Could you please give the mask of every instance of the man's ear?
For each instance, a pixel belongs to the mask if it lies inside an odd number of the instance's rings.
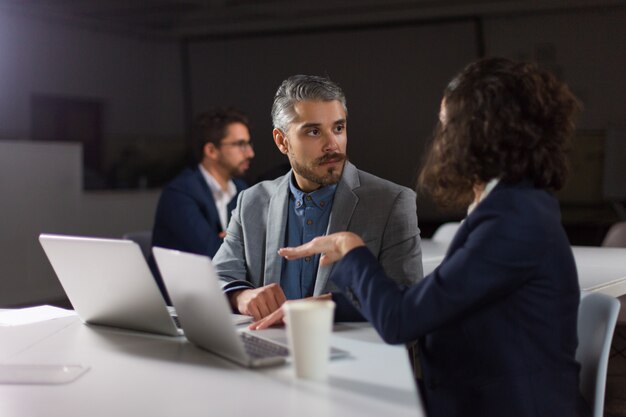
[[[275,143],[280,152],[284,154],[288,154],[289,150],[289,145],[287,137],[284,134],[280,129],[276,128],[274,128],[272,132],[274,140]]]
[[[204,157],[206,157],[212,160],[216,159],[218,153],[218,149],[215,145],[215,144],[211,142],[207,142],[204,146],[203,149]]]

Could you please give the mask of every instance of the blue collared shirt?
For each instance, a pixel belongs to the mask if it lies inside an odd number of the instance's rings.
[[[325,235],[327,230],[333,201],[337,184],[326,186],[307,194],[297,188],[292,174],[289,185],[290,188],[287,225],[284,243],[286,247],[294,247],[306,243],[319,236]],[[296,260],[289,261],[283,260],[281,272],[281,286],[287,299],[299,299],[313,295],[320,254]]]

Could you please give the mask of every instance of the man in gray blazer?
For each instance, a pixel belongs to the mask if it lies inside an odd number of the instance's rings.
[[[213,262],[233,308],[242,314],[250,315],[264,327],[283,319],[280,307],[285,300],[310,297],[331,298],[337,303],[335,318],[339,321],[362,320],[362,316],[328,279],[332,266],[319,268],[319,256],[286,263],[277,253],[278,248],[303,244],[318,236],[341,231],[351,231],[359,234],[384,268],[386,273],[399,284],[410,284],[422,278],[420,238],[417,223],[415,193],[411,190],[359,170],[347,160],[346,100],[341,88],[327,78],[314,76],[296,75],[285,80],[277,91],[272,109],[274,141],[279,150],[288,157],[292,170],[276,180],[262,182],[240,193],[228,227],[226,237]]]

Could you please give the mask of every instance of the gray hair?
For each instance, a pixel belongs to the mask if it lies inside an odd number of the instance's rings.
[[[289,124],[292,123],[296,115],[294,109],[296,103],[302,101],[332,101],[336,100],[341,103],[347,115],[347,108],[345,95],[339,86],[326,77],[315,76],[311,75],[294,75],[282,82],[275,95],[271,113],[274,128],[280,129],[283,132],[287,132]]]

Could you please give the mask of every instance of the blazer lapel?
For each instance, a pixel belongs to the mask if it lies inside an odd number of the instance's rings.
[[[358,202],[358,196],[352,191],[360,186],[357,168],[349,162],[346,163],[342,177],[336,189],[329,221],[328,229],[326,234],[337,233],[335,232],[346,231]],[[332,269],[332,265],[318,268],[314,289],[314,295],[319,295],[324,293],[329,276]]]
[[[278,186],[277,190],[270,200],[267,216],[266,233],[264,273],[264,285],[275,283],[280,284],[282,265],[283,260],[277,253],[278,249],[284,245],[285,236],[288,213],[288,201],[289,187],[288,183],[291,176],[291,170],[283,179]]]

